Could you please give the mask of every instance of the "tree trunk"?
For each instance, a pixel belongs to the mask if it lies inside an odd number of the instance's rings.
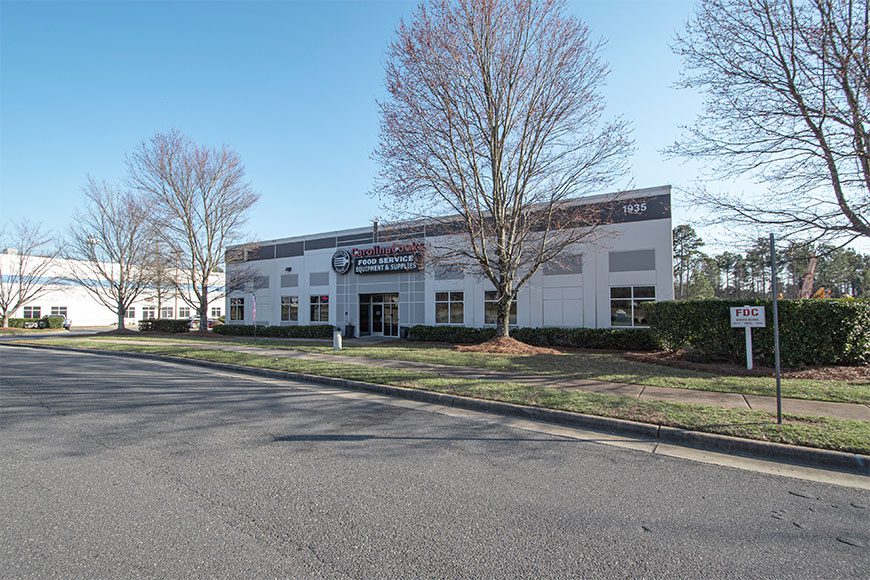
[[[503,297],[497,304],[497,313],[496,338],[509,338],[510,311],[512,300],[508,296],[506,301]]]
[[[124,330],[125,328],[124,324],[125,310],[121,304],[119,304],[118,309],[117,330]]]
[[[200,331],[208,331],[208,287],[205,282],[202,287],[202,292],[200,298]]]
[[[9,321],[10,317],[8,312],[5,312],[2,318],[3,321],[2,326],[4,328],[8,328]]]

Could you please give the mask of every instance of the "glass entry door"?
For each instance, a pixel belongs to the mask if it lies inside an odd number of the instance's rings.
[[[399,296],[397,292],[393,294],[363,294],[359,296],[360,319],[360,336],[367,335],[397,337],[399,333],[399,317],[398,308]]]

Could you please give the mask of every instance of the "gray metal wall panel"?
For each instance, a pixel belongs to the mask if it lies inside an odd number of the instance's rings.
[[[311,286],[325,286],[329,285],[329,273],[325,272],[319,273],[317,272],[310,273],[309,284]]]
[[[276,257],[281,258],[301,256],[304,255],[304,246],[303,242],[293,242],[291,243],[278,244],[276,247]]]
[[[543,275],[582,274],[582,255],[567,255],[560,256],[543,265]]]
[[[326,238],[321,238],[312,240],[308,240],[304,241],[304,247],[306,251],[310,250],[314,250],[328,248],[332,248],[336,247],[336,237],[328,237]]]
[[[655,270],[655,250],[649,250],[623,251],[609,253],[609,272],[615,272],[642,271],[650,271]]]
[[[285,274],[280,276],[281,288],[289,288],[298,287],[298,274]]]

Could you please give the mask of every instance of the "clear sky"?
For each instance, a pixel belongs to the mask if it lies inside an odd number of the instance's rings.
[[[20,2],[0,1],[0,223],[26,215],[62,231],[81,198],[80,189],[88,176],[117,181],[124,175],[124,154],[155,132],[177,128],[202,144],[227,144],[241,155],[254,188],[263,195],[247,226],[253,239],[268,239],[364,225],[379,214],[377,201],[368,196],[377,169],[370,156],[378,137],[377,99],[384,97],[383,66],[385,51],[401,18],[412,15],[416,2]],[[605,94],[609,115],[622,115],[632,122],[637,150],[631,160],[631,174],[613,187],[692,186],[697,168],[666,159],[658,152],[677,137],[679,125],[690,124],[701,102],[699,96],[672,88],[681,64],[667,46],[693,9],[691,0],[575,0],[568,8],[588,23],[594,36],[608,39],[603,57],[612,68]],[[676,189],[674,225],[694,218]]]

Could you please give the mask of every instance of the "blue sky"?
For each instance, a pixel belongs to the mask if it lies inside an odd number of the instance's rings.
[[[80,189],[88,174],[113,181],[123,177],[125,153],[157,131],[178,128],[202,144],[227,144],[241,155],[252,183],[263,197],[251,216],[249,231],[254,238],[267,239],[363,225],[379,214],[377,201],[368,196],[377,168],[370,156],[379,136],[376,100],[383,97],[383,56],[400,19],[412,15],[416,2],[0,2],[0,223],[27,215],[61,231],[81,199]],[[691,0],[640,0],[573,1],[568,8],[588,23],[594,36],[608,39],[604,55],[612,70],[605,93],[609,115],[621,114],[633,123],[637,150],[623,185],[689,187],[696,176],[696,168],[667,160],[658,152],[677,138],[679,125],[691,123],[700,103],[699,96],[672,88],[681,64],[667,46],[693,9]],[[677,192],[675,224],[692,218]]]

